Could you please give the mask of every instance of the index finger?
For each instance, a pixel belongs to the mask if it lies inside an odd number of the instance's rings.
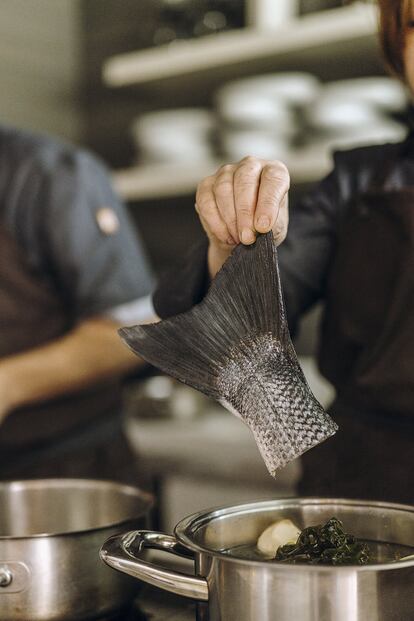
[[[257,202],[260,180],[262,169],[262,162],[258,159],[249,155],[241,161],[235,171],[234,176],[234,194],[235,206],[239,236],[240,241],[245,244],[252,244],[255,240],[254,214]]]
[[[290,187],[290,178],[288,170],[282,162],[269,162],[263,167],[261,175],[256,209],[255,212],[255,227],[257,232],[265,233],[271,230],[275,223],[279,209]]]

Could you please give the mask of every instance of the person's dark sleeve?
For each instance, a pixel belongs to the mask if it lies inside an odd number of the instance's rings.
[[[289,226],[286,240],[279,248],[279,262],[282,285],[290,331],[294,335],[301,315],[317,302],[323,300],[326,293],[327,279],[336,249],[341,221],[350,201],[363,194],[371,184],[377,167],[386,159],[395,157],[400,147],[394,144],[355,148],[348,151],[339,151],[334,153],[334,166],[332,172],[291,209]]]
[[[202,300],[208,290],[209,280],[207,261],[208,239],[206,238],[193,246],[186,252],[179,263],[172,268],[166,271],[161,277],[153,296],[153,304],[155,311],[159,318],[165,319],[187,311]]]
[[[124,207],[112,190],[107,170],[101,163],[87,152],[67,149],[57,154],[42,155],[41,178],[36,197],[28,205],[26,211],[26,242],[29,252],[41,269],[48,272],[75,318],[79,319],[101,314],[120,305],[148,296],[154,289],[154,280],[142,244]],[[102,209],[106,214],[102,220]]]
[[[339,220],[343,204],[343,194],[339,185],[338,170],[336,169],[295,205],[291,208],[288,232],[286,239],[278,248],[278,254],[280,273],[289,326],[292,335],[296,332],[301,315],[324,297],[328,273],[334,254],[337,238]]]

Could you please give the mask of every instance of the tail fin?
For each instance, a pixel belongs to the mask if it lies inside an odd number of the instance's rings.
[[[215,278],[204,301],[188,312],[157,324],[125,328],[120,331],[121,336],[133,351],[154,365],[181,381],[192,386],[219,401],[229,410],[240,417],[251,429],[270,473],[274,476],[278,469],[335,433],[337,427],[311,393],[297,359],[288,331],[277,263],[277,253],[271,233],[259,237],[253,246],[238,246]]]
[[[134,352],[166,373],[218,400],[222,398],[217,387],[217,380],[235,344],[252,335],[271,334],[285,347],[292,348],[286,320],[277,262],[277,251],[271,233],[259,236],[255,244],[251,246],[238,245],[214,279],[204,300],[188,312],[159,323],[125,328],[119,331],[121,337]]]

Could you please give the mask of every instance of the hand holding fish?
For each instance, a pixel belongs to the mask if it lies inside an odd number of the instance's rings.
[[[280,161],[268,161],[249,156],[236,163],[221,166],[216,173],[202,180],[197,189],[195,207],[210,242],[209,249],[209,270],[211,278],[215,275],[237,244],[241,243],[249,245],[255,242],[256,232],[265,233],[272,230],[276,243],[280,244],[286,236],[288,224],[288,192],[290,184],[290,177],[286,166]]]

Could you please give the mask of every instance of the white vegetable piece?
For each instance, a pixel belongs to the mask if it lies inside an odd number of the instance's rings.
[[[274,557],[279,547],[289,543],[296,543],[296,542],[301,531],[290,519],[283,519],[272,524],[262,532],[257,542],[257,549],[268,557]]]

